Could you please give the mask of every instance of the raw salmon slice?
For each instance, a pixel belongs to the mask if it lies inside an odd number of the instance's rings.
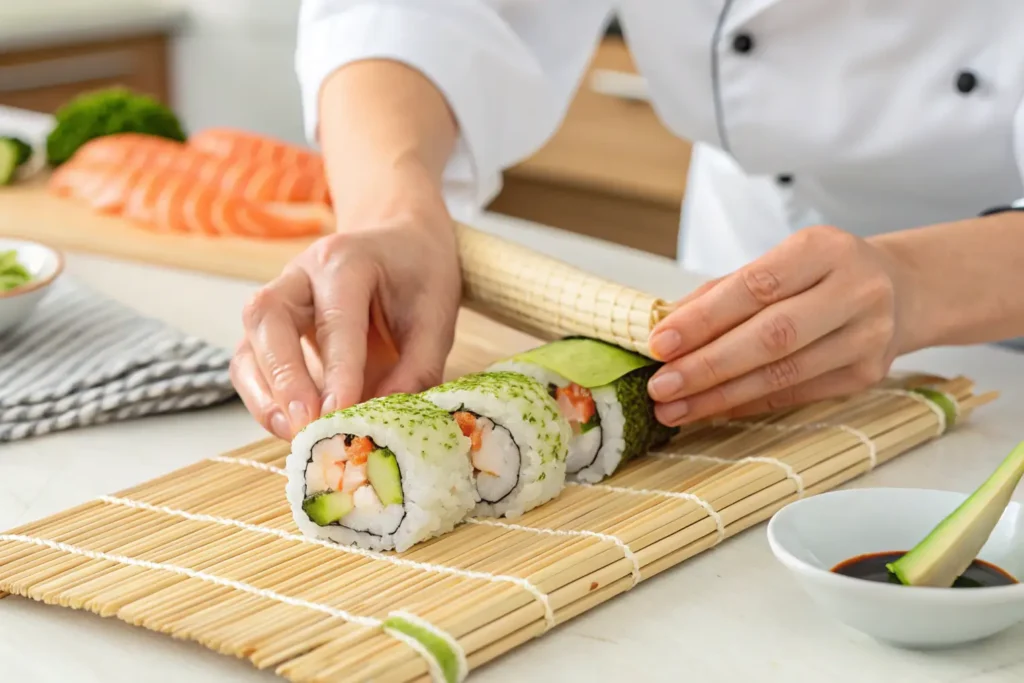
[[[56,194],[82,201],[97,209],[121,216],[153,231],[214,236],[227,236],[269,239],[290,238],[320,235],[324,232],[324,220],[320,217],[300,217],[279,215],[270,209],[236,194],[225,192],[216,185],[200,181],[186,173],[165,167],[149,168],[91,163],[83,166],[61,166],[50,179],[50,189]]]
[[[165,167],[190,174],[202,181],[218,184],[224,190],[235,193],[257,202],[276,203],[304,203],[331,204],[326,178],[322,171],[303,170],[296,166],[280,165],[249,158],[219,156],[196,149],[182,143],[154,136],[132,133],[124,133],[105,136],[91,140],[80,148],[66,164],[77,165],[96,163],[123,165],[133,167]]]
[[[139,168],[119,174],[99,173],[87,167],[74,166],[65,162],[52,175],[49,181],[49,189],[57,195],[83,200],[95,209],[104,213],[119,213],[123,208],[130,189],[137,184],[140,177],[145,173],[145,169]]]
[[[322,156],[312,150],[266,136],[242,130],[222,127],[205,129],[192,134],[187,141],[189,147],[223,157],[251,159],[268,162],[276,165],[297,167],[304,170],[324,173]]]

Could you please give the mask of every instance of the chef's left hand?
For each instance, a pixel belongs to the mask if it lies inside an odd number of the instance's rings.
[[[651,334],[652,353],[666,363],[652,378],[648,387],[660,422],[672,426],[710,417],[735,418],[850,393],[874,384],[885,377],[894,358],[906,344],[910,326],[905,319],[907,294],[898,263],[879,246],[832,227],[820,226],[799,231],[763,257],[730,274],[704,285],[686,298]]]

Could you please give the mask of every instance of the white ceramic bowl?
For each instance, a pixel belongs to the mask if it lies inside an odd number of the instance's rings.
[[[32,281],[16,289],[0,293],[0,335],[12,330],[25,321],[48,292],[50,287],[63,271],[65,260],[59,251],[35,242],[0,237],[0,252],[15,250],[19,261],[32,275]]]
[[[913,587],[873,582],[835,573],[830,570],[843,561],[871,552],[907,552],[965,499],[967,494],[923,489],[867,488],[829,492],[795,502],[776,513],[768,524],[767,535],[774,555],[789,569],[820,608],[839,621],[878,640],[899,647],[921,649],[953,646],[986,638],[1024,620],[1024,584],[977,588],[947,588]],[[1010,503],[978,556],[1020,579],[1024,578],[1024,510],[1018,502]]]

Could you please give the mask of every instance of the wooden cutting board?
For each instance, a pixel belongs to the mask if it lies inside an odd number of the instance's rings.
[[[120,218],[101,215],[74,201],[53,196],[45,191],[45,177],[37,177],[14,186],[0,188],[0,236],[34,240],[62,250],[83,252],[261,282],[274,278],[289,260],[312,242],[313,238],[293,240],[262,241],[226,238],[190,237],[153,233],[139,228]],[[479,370],[497,360],[536,346],[542,341],[538,337],[464,307],[458,319],[455,344],[445,369],[445,380]]]
[[[147,227],[118,217],[99,213],[84,202],[51,194],[46,188],[47,175],[40,173],[31,179],[0,189],[0,235],[37,241],[62,250],[81,252],[264,283],[278,276],[288,262],[315,241],[314,237],[290,240],[266,240],[172,234],[150,231]],[[582,315],[563,320],[563,311],[547,311],[540,302],[551,303],[548,289],[538,295],[537,287],[518,287],[524,267],[536,275],[539,288],[548,287],[553,270],[559,270],[563,263],[519,247],[460,228],[460,254],[464,260],[465,289],[463,307],[483,314],[502,331],[516,331],[527,334],[534,341],[573,334],[586,334],[631,348],[645,337],[660,300],[582,272],[566,271],[557,300],[570,296]],[[333,218],[325,206],[287,206],[288,211],[323,218],[324,234],[330,233]],[[511,295],[513,303],[522,300],[537,302],[523,310],[509,303]],[[493,276],[508,264],[508,272],[498,273],[506,278]],[[494,327],[483,334],[499,334]]]
[[[261,241],[233,238],[192,237],[154,233],[138,227],[121,218],[102,215],[75,201],[57,197],[47,192],[45,185],[48,175],[40,174],[14,185],[0,188],[0,236],[34,240],[62,250],[84,252],[262,282],[268,281],[277,275],[288,261],[315,240],[311,238]]]

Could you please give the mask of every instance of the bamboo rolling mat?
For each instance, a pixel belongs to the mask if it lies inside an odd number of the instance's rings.
[[[688,426],[672,443],[630,463],[600,485],[568,485],[559,497],[515,520],[470,519],[451,533],[399,554],[357,550],[300,536],[284,498],[286,444],[272,439],[200,462],[135,487],[0,534],[0,589],[46,603],[81,609],[196,642],[218,652],[244,658],[291,681],[410,681],[438,675],[440,664],[419,643],[385,628],[390,615],[410,615],[455,646],[458,658],[443,670],[474,669],[552,628],[764,520],[790,501],[834,488],[948,431],[946,412],[907,388],[927,381],[955,401],[958,423],[993,397],[974,395],[971,380],[908,377],[848,398],[820,402],[759,421]]]
[[[285,496],[282,470],[289,445],[274,440],[257,443],[0,534],[0,590],[44,602],[89,611],[198,643],[218,652],[244,658],[291,681],[410,681],[429,677],[453,679],[769,517],[788,502],[833,488],[947,431],[945,410],[907,388],[928,383],[944,392],[962,420],[993,397],[974,395],[971,380],[913,376],[892,380],[875,390],[773,415],[761,421],[688,426],[673,442],[626,465],[614,476],[597,485],[568,485],[556,499],[514,520],[470,519],[451,533],[398,554],[369,552],[303,537],[295,527]],[[492,360],[535,345],[535,337],[590,336],[645,354],[650,330],[672,308],[664,302],[462,225],[457,227],[466,306],[480,311],[460,330],[448,370],[456,376],[481,369]],[[271,279],[292,255],[307,245],[193,240],[150,234],[115,218],[96,216],[69,202],[55,202],[35,190],[5,195],[6,204],[37,237],[63,246],[228,274]],[[420,639],[394,628],[395,618],[421,627]]]

